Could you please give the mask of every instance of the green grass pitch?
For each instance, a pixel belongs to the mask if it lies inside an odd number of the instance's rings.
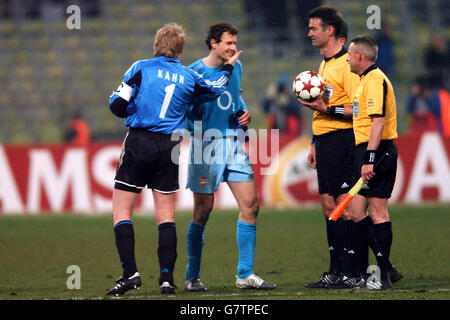
[[[178,257],[175,270],[175,282],[179,288],[176,296],[160,296],[157,283],[159,268],[156,251],[157,247],[157,231],[155,220],[144,213],[137,214],[133,219],[136,239],[136,259],[143,282],[141,289],[128,292],[122,299],[149,300],[266,300],[352,300],[402,300],[406,299],[431,300],[448,300],[450,296],[449,206],[443,205],[429,205],[419,206],[391,205],[390,209],[394,238],[391,253],[391,261],[398,267],[405,277],[390,290],[382,292],[362,292],[355,290],[315,290],[305,289],[306,283],[317,279],[328,267],[328,255],[324,219],[318,207],[293,209],[262,209],[258,217],[256,257],[254,271],[265,279],[278,285],[274,291],[264,292],[235,289],[235,277],[237,265],[236,227],[237,211],[213,211],[206,230],[201,274],[203,283],[208,287],[207,293],[187,293],[183,291],[186,260],[185,237],[190,218],[190,212],[177,212]],[[115,246],[111,215],[90,216],[82,215],[62,214],[58,215],[22,216],[0,216],[0,300],[59,299],[105,299],[104,294],[122,272]],[[67,268],[72,265],[78,265],[81,271],[81,289],[68,289],[67,280],[71,274],[67,273]],[[376,264],[372,253],[370,263]]]

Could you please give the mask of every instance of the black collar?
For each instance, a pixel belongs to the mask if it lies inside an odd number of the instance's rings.
[[[369,72],[378,68],[376,64],[373,64],[363,72],[360,76],[361,77],[367,75]]]
[[[327,62],[334,58],[336,59],[342,56],[346,53],[347,53],[347,49],[344,47],[342,47],[342,48],[338,53],[333,56],[328,58],[324,57],[325,62]]]

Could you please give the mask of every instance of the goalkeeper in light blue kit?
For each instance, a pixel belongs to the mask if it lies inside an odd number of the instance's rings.
[[[239,261],[237,269],[236,286],[243,289],[249,289],[270,290],[276,288],[275,284],[266,282],[253,272],[256,234],[256,222],[259,206],[253,170],[248,157],[243,148],[242,129],[250,123],[251,117],[240,94],[240,87],[242,71],[241,62],[237,61],[235,68],[230,78],[227,90],[217,100],[201,103],[193,103],[188,112],[188,128],[191,134],[190,160],[188,168],[187,188],[193,191],[194,201],[193,218],[188,229],[186,241],[188,260],[186,271],[185,291],[207,291],[200,279],[200,269],[206,224],[214,203],[214,192],[218,189],[220,182],[227,182],[239,206],[240,211],[237,223],[237,231],[236,235],[239,252]],[[208,56],[193,63],[189,67],[204,78],[209,79],[218,72],[229,58],[235,54],[238,29],[227,23],[219,23],[210,26],[206,42],[210,52]]]

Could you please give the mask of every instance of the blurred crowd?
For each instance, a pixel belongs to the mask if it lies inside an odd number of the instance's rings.
[[[261,105],[264,112],[267,116],[266,125],[266,129],[278,129],[281,136],[282,136],[289,140],[299,137],[303,131],[303,124],[304,120],[300,105],[294,96],[292,90],[292,80],[286,75],[281,75],[276,83],[274,82],[269,84],[264,98]]]
[[[439,30],[447,30],[450,23],[450,1],[431,1],[407,0],[411,19],[420,22],[419,26],[426,26],[418,39],[418,51],[410,52],[417,64],[418,71],[414,70],[415,64],[405,72],[396,52],[410,49],[401,47],[398,42],[400,37],[398,20],[382,19],[381,29],[373,30],[379,48],[377,64],[393,82],[394,86],[401,87],[398,91],[399,110],[408,115],[408,133],[421,133],[427,131],[439,132],[446,136],[450,136],[449,68],[448,34]],[[308,22],[306,16],[311,9],[326,3],[322,0],[294,1],[279,0],[241,0],[247,15],[245,32],[262,31],[264,36],[262,49],[274,54],[269,59],[283,58],[284,43],[288,45],[295,40],[295,49],[307,59],[318,53],[307,37]],[[122,136],[121,128],[115,128],[113,124],[102,126],[92,120],[88,113],[81,111],[84,115],[84,119],[72,120],[68,114],[59,112],[63,107],[72,110],[82,108],[73,100],[66,106],[62,106],[58,97],[47,104],[59,113],[52,112],[55,118],[47,130],[40,129],[33,112],[22,112],[25,118],[14,127],[3,125],[3,144],[13,140],[12,136],[19,136],[13,141],[36,141],[48,139],[48,132],[58,131],[58,140],[73,141],[88,141],[117,139]],[[281,133],[295,138],[305,132],[303,112],[292,93],[291,82],[287,76],[282,75],[268,86],[262,103],[260,96],[265,93],[254,90],[248,90],[252,95],[244,98],[257,108],[260,103],[264,112],[267,116],[266,127],[279,129]],[[61,20],[67,17],[66,9],[69,4],[79,4],[83,9],[83,16],[101,19],[111,11],[111,2],[100,0],[25,0],[21,1],[7,0],[0,0],[0,18],[4,21],[40,21]],[[48,80],[48,75],[43,76],[42,70],[53,70],[60,53],[55,52],[51,42],[42,41],[42,52],[47,54],[26,55],[14,54],[23,50],[24,42],[12,41],[6,43],[17,44],[14,52],[11,47],[14,58],[11,72],[19,75],[33,74],[28,87],[38,101],[46,95],[34,89],[41,87],[34,83],[34,73]],[[5,110],[12,110],[30,107],[29,100],[15,101],[13,109],[7,102],[14,99],[14,92],[6,92],[0,99]],[[80,41],[80,48],[74,57],[97,57],[88,53],[94,49]],[[61,77],[68,87],[73,80],[72,75],[67,73],[73,69],[68,68],[61,71]],[[425,34],[432,34],[427,47],[423,48],[422,40]],[[10,29],[9,38],[20,35],[20,29]],[[79,77],[96,78],[92,71],[88,70]],[[130,7],[139,5],[140,1],[128,1]],[[41,60],[49,62],[47,69],[41,66]],[[81,132],[80,136],[85,138],[73,140],[77,132]],[[7,79],[7,68],[3,68],[3,79]],[[20,132],[32,132],[22,138]],[[156,6],[164,1],[152,1]],[[402,132],[406,129],[406,122],[403,122]],[[34,72],[34,67],[38,67],[41,72]],[[46,132],[42,136],[35,132]],[[6,66],[8,59],[2,59]],[[105,60],[105,66],[112,61]],[[99,91],[94,96],[98,100]],[[47,34],[38,34],[44,38]],[[417,72],[417,78],[411,74]],[[246,71],[248,77],[251,71]]]
[[[406,111],[409,116],[409,132],[413,134],[420,134],[427,131],[436,131],[447,137],[450,137],[450,96],[448,88],[449,84],[448,74],[450,57],[447,45],[440,35],[435,35],[432,40],[428,48],[426,48],[424,55],[424,64],[426,73],[416,78],[411,88],[406,104]]]
[[[405,107],[406,113],[409,117],[408,124],[408,133],[413,134],[420,134],[430,131],[438,132],[446,137],[450,137],[450,107],[449,80],[448,76],[450,56],[445,41],[440,35],[436,34],[431,41],[428,47],[424,50],[423,63],[426,72],[415,79],[407,98]],[[267,116],[266,125],[267,129],[279,129],[281,134],[291,139],[302,135],[304,118],[298,103],[292,93],[291,80],[285,75],[281,75],[276,83],[270,83],[267,89],[265,97],[261,105],[264,112]],[[379,49],[377,64],[389,77],[395,78],[395,65],[394,42],[391,35],[391,26],[384,23],[382,28],[375,33]]]

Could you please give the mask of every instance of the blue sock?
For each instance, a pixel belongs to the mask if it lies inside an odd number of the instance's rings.
[[[195,223],[191,220],[188,230],[186,238],[186,246],[187,250],[188,262],[186,269],[186,281],[194,278],[200,278],[200,272],[201,260],[202,252],[204,244],[204,231],[207,226],[202,226]]]
[[[239,251],[239,261],[237,271],[238,269],[238,278],[245,278],[253,273],[253,269],[255,249],[256,237],[256,224],[252,224],[244,222],[238,220],[237,225],[237,243]]]

